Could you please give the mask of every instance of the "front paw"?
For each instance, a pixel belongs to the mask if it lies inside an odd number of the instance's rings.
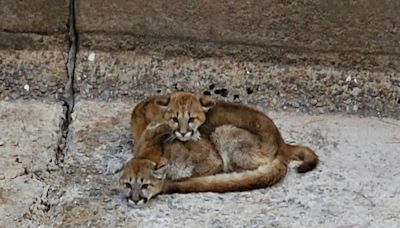
[[[172,131],[172,130],[168,123],[163,122],[161,123],[153,122],[155,123],[151,123],[147,126],[147,130],[156,130],[160,132],[163,132]]]
[[[200,132],[198,130],[194,132],[192,136],[192,140],[195,141],[199,141],[201,138]]]
[[[154,187],[150,187],[146,189],[141,189],[140,192],[141,199],[143,199],[145,203],[149,202],[152,198],[156,197],[160,192],[161,194],[161,189],[159,189]]]

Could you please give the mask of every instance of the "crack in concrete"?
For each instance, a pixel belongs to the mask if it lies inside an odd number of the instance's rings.
[[[69,30],[69,51],[66,64],[65,65],[67,73],[68,79],[65,85],[65,94],[62,99],[64,103],[63,105],[65,109],[65,118],[63,121],[61,128],[62,132],[62,136],[60,140],[58,150],[56,154],[56,165],[63,163],[64,155],[66,154],[67,146],[67,138],[69,134],[69,127],[72,120],[71,114],[72,114],[74,109],[75,103],[74,78],[77,49],[78,35],[76,31],[75,24],[75,0],[70,0],[69,11],[69,20],[68,24]]]
[[[54,169],[48,168],[46,171],[50,176],[55,175],[59,175],[64,172],[62,166],[64,162],[64,158],[68,151],[67,141],[70,134],[70,125],[72,122],[72,114],[74,110],[75,102],[74,80],[75,66],[77,50],[77,44],[78,38],[75,27],[75,0],[70,0],[69,13],[69,19],[68,23],[69,31],[68,35],[69,39],[69,47],[67,59],[65,65],[66,72],[68,77],[64,87],[64,94],[60,97],[60,101],[63,103],[64,115],[61,121],[60,128],[61,132],[58,141],[58,146],[55,154]],[[42,194],[30,205],[29,214],[31,215],[35,215],[39,218],[47,218],[51,215],[50,210],[59,203],[60,193],[62,190],[57,184],[62,184],[63,180],[50,181],[50,183],[44,180],[50,178],[47,176],[39,181],[47,183],[43,190]],[[53,171],[59,172],[61,173],[52,173]],[[40,173],[36,178],[40,177]]]

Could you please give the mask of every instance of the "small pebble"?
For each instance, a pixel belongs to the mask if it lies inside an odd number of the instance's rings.
[[[20,97],[20,95],[16,92],[14,92],[11,94],[11,98],[14,100]]]
[[[355,97],[356,97],[361,93],[361,89],[357,87],[356,87],[349,93],[352,95]]]
[[[311,105],[316,105],[318,102],[318,100],[316,99],[311,99],[310,102]]]
[[[108,101],[110,97],[110,91],[106,90],[102,92],[100,96],[101,100],[106,101]]]
[[[45,93],[47,91],[47,87],[44,85],[40,85],[39,88],[40,92]]]
[[[4,142],[0,140],[0,146],[3,146],[5,143]]]
[[[30,88],[28,84],[26,84],[26,86],[25,84],[23,88],[27,91],[29,91]]]
[[[93,52],[91,52],[88,57],[88,59],[91,63],[92,62],[95,60],[95,53]]]
[[[300,106],[299,102],[295,101],[293,103],[292,101],[292,106],[296,108],[299,108]]]

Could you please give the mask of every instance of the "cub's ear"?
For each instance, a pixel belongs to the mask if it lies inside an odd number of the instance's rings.
[[[153,177],[157,179],[165,179],[167,170],[169,166],[168,164],[160,164],[160,166],[159,166],[153,171],[152,172]]]
[[[200,96],[199,100],[203,110],[207,112],[209,110],[213,107],[215,106],[216,102],[212,97],[206,96]]]
[[[160,107],[164,109],[167,108],[170,102],[170,96],[161,96],[157,98],[156,99],[156,104],[160,106]]]

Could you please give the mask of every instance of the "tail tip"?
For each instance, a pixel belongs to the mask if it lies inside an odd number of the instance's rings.
[[[297,167],[297,172],[300,173],[305,173],[310,171],[316,168],[316,167],[318,163],[319,162],[314,162],[308,163],[304,162],[306,163],[303,163]]]

